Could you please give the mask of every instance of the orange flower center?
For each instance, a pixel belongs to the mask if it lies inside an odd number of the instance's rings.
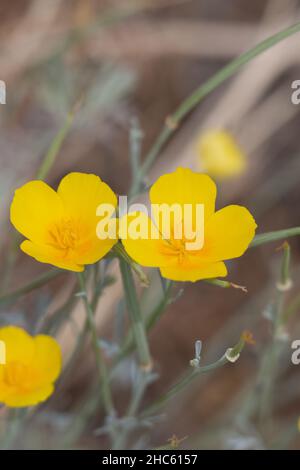
[[[50,235],[53,242],[54,248],[59,248],[65,250],[74,249],[79,239],[78,229],[76,225],[72,219],[66,219],[68,220],[63,220],[58,224],[50,231]]]
[[[164,240],[160,250],[162,254],[166,255],[167,256],[176,256],[180,265],[183,261],[183,260],[186,255],[185,240],[181,239],[172,239],[170,240]]]
[[[26,384],[29,377],[29,371],[28,366],[27,366],[22,363],[18,361],[13,361],[9,363],[5,366],[4,373],[4,380],[8,386],[21,386],[23,387]]]
[[[163,255],[177,257],[178,264],[183,264],[190,259],[190,257],[195,255],[199,256],[200,252],[202,252],[202,249],[192,250],[187,247],[187,243],[188,244],[195,241],[195,239],[187,239],[183,232],[182,228],[182,238],[175,238],[174,231],[172,231],[170,239],[163,239],[163,243],[161,244],[160,251]]]

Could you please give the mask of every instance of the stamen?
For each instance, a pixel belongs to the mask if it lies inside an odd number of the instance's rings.
[[[74,249],[79,238],[78,230],[73,220],[62,220],[59,224],[55,225],[55,227],[50,231],[50,235],[53,241],[52,245],[56,248],[59,248],[65,250]]]

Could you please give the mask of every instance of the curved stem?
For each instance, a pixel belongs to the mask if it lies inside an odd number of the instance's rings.
[[[167,120],[164,127],[148,153],[142,166],[135,179],[135,183],[131,191],[131,196],[137,195],[141,182],[154,162],[162,148],[176,130],[181,122],[207,95],[213,91],[227,79],[235,74],[237,70],[254,58],[286,38],[300,31],[300,22],[279,32],[263,41],[248,51],[242,54],[227,65],[214,75],[206,82],[195,90],[178,108]]]
[[[15,301],[20,297],[46,284],[53,279],[64,273],[65,271],[54,268],[41,275],[29,283],[7,294],[0,296],[0,304],[3,304]]]
[[[168,392],[163,395],[151,405],[142,413],[142,417],[146,417],[150,416],[155,413],[164,405],[178,393],[182,390],[201,374],[214,370],[224,365],[229,362],[225,354],[220,359],[213,363],[206,366],[194,368],[185,373],[182,377]]]
[[[283,254],[281,264],[279,280],[275,298],[273,302],[271,311],[272,313],[271,319],[272,325],[272,341],[266,351],[262,364],[260,390],[259,413],[261,424],[266,425],[266,424],[270,425],[272,416],[273,408],[274,386],[276,379],[278,366],[278,362],[282,348],[282,342],[280,339],[280,330],[283,324],[284,303],[287,295],[290,289],[290,248],[288,243],[284,243],[283,248]]]
[[[161,316],[168,304],[170,300],[170,295],[172,288],[173,284],[171,281],[168,285],[163,297],[146,318],[145,321],[145,327],[147,332],[152,329],[152,328],[157,322]],[[125,339],[122,347],[114,362],[114,366],[117,366],[124,357],[128,354],[134,350],[135,344],[133,334],[130,330]]]
[[[256,235],[251,244],[250,243],[250,247],[256,247],[264,244],[267,243],[280,240],[283,240],[287,238],[295,236],[300,235],[300,227],[294,227],[292,228],[275,231],[265,233]]]
[[[70,130],[73,123],[78,110],[80,106],[80,99],[73,107],[69,113],[68,113],[62,126],[57,133],[52,142],[37,172],[36,179],[44,180],[53,166],[61,148]]]
[[[152,367],[152,362],[149,349],[145,328],[144,322],[142,318],[138,301],[133,278],[131,268],[123,258],[120,258],[119,261],[124,289],[124,293],[126,300],[128,312],[131,320],[132,326],[133,337],[136,344],[140,365],[143,370],[150,370]]]
[[[213,363],[209,364],[205,366],[194,366],[184,374],[182,378],[166,393],[163,395],[145,410],[141,417],[147,417],[153,414],[169,401],[175,395],[183,389],[188,385],[196,378],[200,375],[204,373],[212,371],[224,365],[229,362],[231,363],[236,362],[245,345],[245,341],[243,335],[242,335],[237,343],[233,347],[228,349],[222,357]]]

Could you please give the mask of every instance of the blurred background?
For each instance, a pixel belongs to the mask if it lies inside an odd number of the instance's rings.
[[[16,250],[14,231],[9,222],[9,206],[15,188],[35,177],[55,136],[65,124],[68,113],[72,113],[72,123],[46,181],[56,187],[62,176],[71,171],[95,172],[119,194],[127,194],[130,185],[129,136],[133,118],[137,120],[143,133],[142,152],[144,157],[163,126],[166,119],[191,92],[227,63],[268,36],[300,20],[300,1],[292,0],[145,0],[13,0],[0,3],[0,79],[6,81],[7,103],[0,106],[1,291],[5,295],[50,269]],[[242,258],[229,263],[229,280],[247,287],[248,293],[234,289],[223,289],[203,283],[185,284],[150,335],[150,346],[159,378],[151,385],[145,398],[145,405],[166,390],[188,367],[194,353],[194,341],[203,340],[203,364],[214,361],[236,342],[244,328],[252,332],[256,344],[246,346],[239,361],[201,378],[173,400],[152,429],[137,431],[130,446],[153,448],[164,446],[173,435],[183,440],[180,447],[198,449],[299,448],[297,421],[300,414],[300,368],[291,363],[291,342],[300,337],[300,240],[291,238],[291,259],[293,287],[284,297],[289,318],[280,337],[280,350],[271,390],[265,380],[272,340],[272,330],[268,314],[274,302],[282,255],[279,242],[249,250]],[[243,155],[245,166],[236,174],[218,178],[218,209],[230,203],[245,205],[251,210],[262,232],[300,225],[299,105],[291,104],[292,82],[300,78],[299,33],[260,56],[211,94],[181,126],[161,153],[147,176],[146,184],[151,184],[158,176],[179,166],[206,171],[197,143],[207,131],[223,129],[230,133]],[[92,409],[91,389],[96,377],[88,343],[76,365],[58,385],[56,394],[31,417],[26,433],[17,445],[22,448],[60,448],[62,435],[67,436],[67,447],[106,448],[106,438],[93,432],[102,424],[101,411]],[[51,325],[52,315],[62,312],[59,323],[50,331],[58,336],[66,359],[72,353],[75,339],[83,324],[84,312],[75,296],[64,315],[70,294],[76,287],[72,275],[64,274],[42,288],[22,297],[17,303],[1,306],[0,323],[16,323],[33,332],[42,325]],[[97,319],[100,336],[112,339],[122,294],[117,267],[112,262],[109,268],[115,283],[106,287],[97,307]],[[114,377],[114,395],[120,413],[124,411],[130,391],[132,362],[124,361]],[[161,296],[158,279],[150,273],[152,285],[142,293],[146,312]],[[272,410],[267,420],[261,410],[268,391]],[[84,410],[83,418],[73,424],[78,410]]]

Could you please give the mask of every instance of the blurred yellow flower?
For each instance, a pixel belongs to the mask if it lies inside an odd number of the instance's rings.
[[[241,256],[247,248],[255,234],[256,224],[250,212],[242,206],[232,205],[215,212],[216,186],[212,179],[207,175],[196,173],[188,169],[178,168],[175,172],[162,176],[155,182],[150,191],[150,200],[152,205],[166,205],[170,207],[176,203],[183,207],[188,204],[194,209],[201,203],[204,207],[204,227],[196,226],[196,231],[204,231],[204,245],[199,249],[193,250],[187,249],[186,238],[179,239],[174,237],[175,229],[174,218],[170,218],[171,224],[170,238],[164,235],[164,222],[161,217],[150,220],[146,214],[140,212],[130,213],[122,217],[120,221],[120,237],[127,253],[139,264],[151,267],[159,267],[163,277],[179,281],[193,281],[227,275],[227,270],[223,261]],[[133,237],[130,231],[130,223],[135,224],[137,219],[142,226],[146,222],[149,229],[149,236],[141,238]],[[183,224],[183,218],[179,223]],[[184,234],[184,227],[181,232]]]
[[[246,168],[246,157],[239,145],[231,134],[223,130],[205,131],[200,137],[196,145],[199,161],[199,165],[202,171],[206,172],[212,176],[220,179],[241,175]]]
[[[108,238],[104,240],[99,239],[96,233],[97,224],[100,218],[96,216],[96,209],[101,204],[108,204],[116,208],[117,198],[111,188],[96,175],[81,173],[70,173],[62,179],[56,192],[43,181],[32,181],[17,189],[12,203],[10,213],[11,221],[15,228],[27,238],[20,246],[23,251],[43,263],[48,263],[63,269],[80,272],[84,270],[84,265],[94,263],[106,255],[117,241],[116,239]]]
[[[51,337],[44,335],[40,335],[32,337],[19,327],[11,326],[0,328],[0,339],[5,345],[5,364],[0,364],[0,402],[9,407],[23,407],[32,406],[44,401],[54,392],[54,383],[60,374],[62,365],[60,345]]]

